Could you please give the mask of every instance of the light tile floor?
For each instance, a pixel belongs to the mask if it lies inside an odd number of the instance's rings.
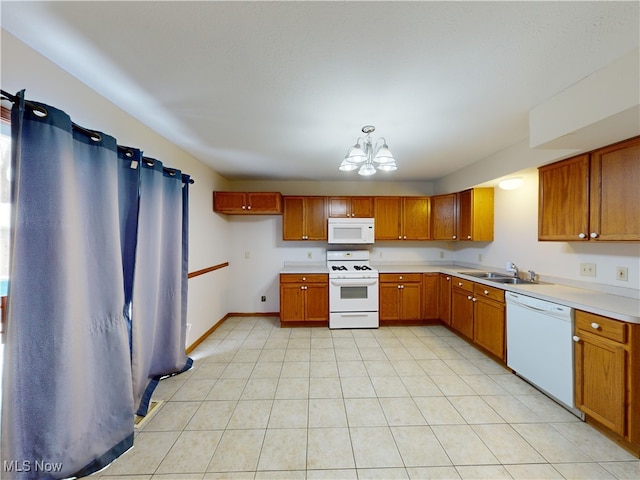
[[[640,461],[440,325],[421,327],[384,327],[374,330],[332,330],[320,328],[280,328],[276,317],[237,317],[228,319],[191,354],[196,363],[189,372],[161,381],[153,399],[165,401],[137,431],[133,449],[97,475],[103,480],[317,479],[565,479],[640,479]]]

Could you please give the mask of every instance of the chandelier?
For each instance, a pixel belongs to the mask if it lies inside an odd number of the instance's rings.
[[[355,145],[350,147],[344,159],[340,165],[338,170],[345,171],[352,171],[358,169],[358,174],[364,176],[374,175],[378,170],[385,171],[392,171],[397,170],[396,162],[389,149],[384,138],[380,138],[374,143],[371,138],[370,134],[375,131],[375,126],[363,126],[362,131],[366,136],[358,138]]]

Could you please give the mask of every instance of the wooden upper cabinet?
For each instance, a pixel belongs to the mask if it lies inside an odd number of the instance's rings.
[[[430,208],[430,197],[405,197],[389,196],[387,197],[374,197],[375,240],[430,240],[430,226],[429,222]]]
[[[539,240],[589,240],[589,154],[585,154],[539,168],[539,214],[538,235]]]
[[[594,240],[608,241],[640,240],[640,136],[636,138],[591,152],[590,185],[591,198],[590,205],[590,238]]]
[[[494,188],[475,188],[463,191],[457,194],[458,209],[457,222],[457,239],[464,241],[493,241],[494,225]]]
[[[430,197],[402,197],[402,240],[428,240],[431,238],[430,233]]]
[[[328,203],[329,217],[336,218],[348,218],[352,217],[357,218],[370,218],[374,216],[373,207],[373,197],[362,196],[351,197],[344,196],[340,197],[328,197]]]
[[[640,136],[539,168],[539,240],[574,241],[640,241],[640,148]]]
[[[431,235],[433,240],[457,240],[457,194],[453,193],[452,194],[440,195],[431,197]]]
[[[213,197],[214,211],[219,213],[248,215],[249,214],[282,214],[282,195],[278,192],[229,192],[213,191]]]
[[[375,234],[375,240],[396,240],[401,239],[401,225],[402,203],[402,197],[389,196],[387,197],[374,197],[374,204]]]
[[[316,240],[318,241],[327,240],[327,222],[326,207],[327,201],[326,197],[320,196],[312,196],[308,197],[296,196],[285,196],[283,201],[284,205],[283,214],[283,240]]]

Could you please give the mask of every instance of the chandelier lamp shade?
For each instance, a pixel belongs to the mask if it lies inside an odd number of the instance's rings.
[[[363,137],[359,137],[354,145],[350,147],[344,159],[338,168],[342,171],[349,171],[358,170],[358,174],[364,176],[370,176],[375,174],[378,170],[387,172],[397,170],[396,162],[388,147],[385,139],[381,137],[374,143],[370,135],[375,131],[375,126],[364,126],[361,131],[366,135]]]

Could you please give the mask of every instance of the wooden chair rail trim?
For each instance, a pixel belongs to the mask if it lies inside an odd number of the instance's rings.
[[[229,266],[229,262],[225,262],[220,264],[219,264],[203,269],[188,273],[188,277],[189,279],[195,277],[226,267]]]

